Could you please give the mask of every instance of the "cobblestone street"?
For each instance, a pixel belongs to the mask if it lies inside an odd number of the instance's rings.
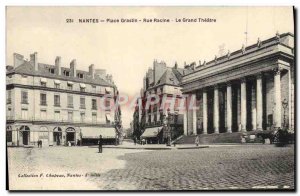
[[[239,146],[220,146],[198,149],[174,150],[156,150],[152,151],[144,150],[120,149],[104,149],[104,154],[98,154],[96,148],[78,147],[54,147],[40,149],[8,148],[11,183],[15,184],[15,188],[21,188],[25,189],[34,184],[36,189],[44,189],[46,184],[51,189],[76,187],[76,189],[113,190],[180,190],[253,189],[274,188],[289,189],[294,188],[294,146],[282,148],[277,148],[272,145],[247,145]],[[47,174],[61,174],[66,176],[64,177],[32,178],[18,177],[19,174],[29,174],[31,173],[38,174],[42,173]],[[68,173],[77,174],[82,175],[79,177],[67,177]],[[60,187],[59,183],[64,183],[64,187]],[[92,177],[92,173],[98,174]]]
[[[215,189],[247,189],[270,188],[294,188],[294,154],[293,147],[279,148],[269,145],[250,145],[246,146],[221,147],[187,150],[163,151],[153,151],[131,154],[127,154],[120,158],[127,161],[126,168],[112,170],[104,174],[94,181],[104,181],[106,185],[100,188],[112,190],[119,189],[156,190],[176,190],[180,189],[184,190]]]

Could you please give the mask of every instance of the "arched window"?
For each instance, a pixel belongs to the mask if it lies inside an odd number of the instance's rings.
[[[66,130],[66,132],[75,132],[75,129],[72,127],[68,127]]]
[[[41,126],[40,129],[39,135],[39,139],[48,139],[49,137],[48,128],[44,126]]]
[[[27,126],[21,126],[20,129],[20,131],[30,131],[30,128]]]
[[[6,129],[6,134],[7,142],[12,142],[12,127],[11,126],[7,126]]]

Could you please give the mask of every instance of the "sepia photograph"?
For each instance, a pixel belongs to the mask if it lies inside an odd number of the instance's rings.
[[[6,102],[6,187],[8,191],[181,191],[296,191],[296,136],[296,113],[295,8],[291,6],[98,6],[5,6],[5,42],[6,92],[3,96]]]

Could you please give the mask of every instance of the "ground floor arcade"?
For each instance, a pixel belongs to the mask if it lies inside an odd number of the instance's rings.
[[[99,136],[101,135],[104,142],[109,143],[114,143],[116,138],[116,133],[114,127],[97,127],[85,126],[63,125],[52,125],[48,124],[44,125],[43,124],[21,123],[12,123],[7,125],[6,129],[7,143],[8,146],[38,146],[38,141],[42,141],[42,146],[56,146],[63,145],[67,146],[69,145],[73,146],[78,145],[86,145],[97,144]]]

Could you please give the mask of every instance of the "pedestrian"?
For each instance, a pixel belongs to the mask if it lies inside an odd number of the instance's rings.
[[[42,149],[42,140],[40,140],[40,146]]]
[[[134,145],[136,145],[137,140],[135,136],[134,139]]]
[[[199,136],[198,134],[195,140],[195,143],[197,147],[199,144]]]
[[[100,135],[99,138],[98,147],[99,153],[102,153],[102,143],[103,145],[102,135]]]
[[[40,140],[37,141],[38,147],[39,149],[40,146]]]

